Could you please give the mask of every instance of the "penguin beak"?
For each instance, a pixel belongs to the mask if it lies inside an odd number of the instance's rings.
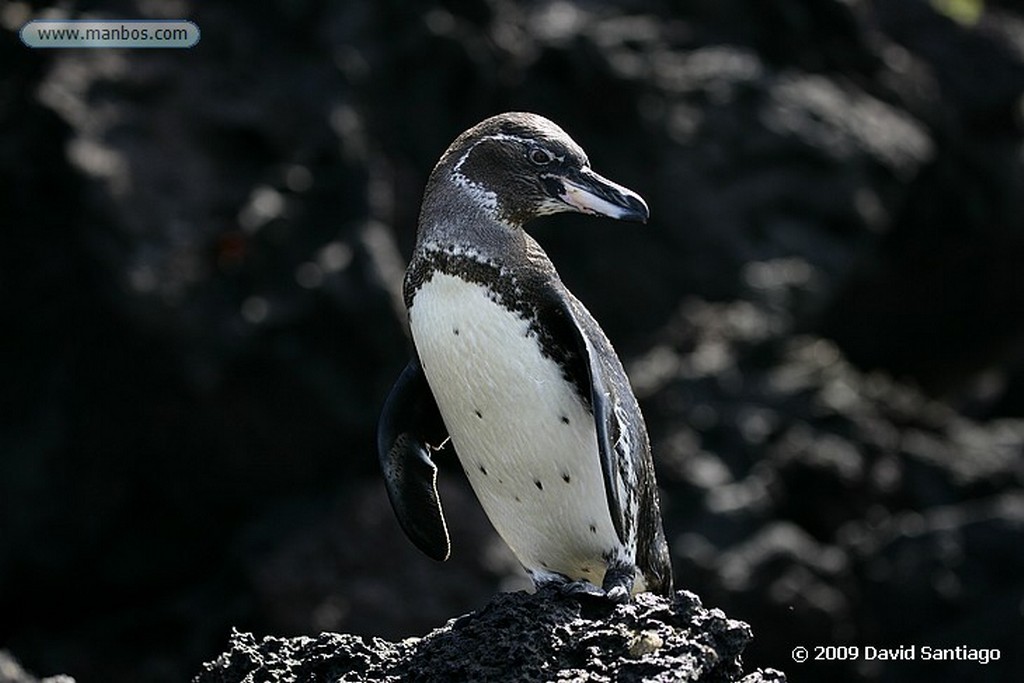
[[[562,184],[557,198],[576,211],[589,214],[606,216],[616,219],[646,223],[649,216],[649,210],[645,201],[636,193],[606,178],[585,167],[560,177]]]

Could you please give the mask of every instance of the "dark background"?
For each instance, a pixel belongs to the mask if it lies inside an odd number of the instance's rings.
[[[1009,0],[635,0],[626,2],[353,0],[256,3],[143,0],[0,4],[0,421],[0,645],[36,674],[69,673],[81,682],[184,681],[225,646],[231,627],[282,636],[332,630],[394,638],[422,633],[525,582],[448,458],[442,486],[455,554],[446,566],[430,562],[400,534],[377,474],[373,438],[379,408],[409,348],[397,294],[427,173],[454,135],[486,116],[508,109],[534,110],[556,120],[587,149],[595,169],[645,195],[653,216],[647,227],[565,215],[532,226],[569,285],[601,322],[626,363],[650,426],[678,585],[754,626],[746,664],[784,668],[794,681],[1020,681],[1024,676],[1024,16]],[[16,37],[25,20],[85,16],[190,18],[203,33],[192,50],[29,50]],[[998,664],[792,663],[794,645],[967,645],[1003,649]]]

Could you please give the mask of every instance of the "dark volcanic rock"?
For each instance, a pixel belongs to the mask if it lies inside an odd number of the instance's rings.
[[[648,416],[668,427],[651,435],[661,447],[659,481],[666,490],[667,528],[686,530],[670,538],[677,574],[704,597],[752,623],[760,636],[749,648],[747,661],[761,663],[768,652],[778,656],[797,646],[848,644],[881,647],[913,643],[1001,648],[1004,658],[986,666],[985,674],[1012,678],[1022,664],[1011,655],[1024,635],[1022,568],[1024,481],[1024,422],[1018,419],[981,424],[883,375],[858,371],[825,339],[785,334],[786,322],[764,305],[691,302],[679,310],[677,320],[666,328],[663,345],[638,361],[632,372]],[[939,675],[892,662],[809,661],[799,669],[811,677],[838,681]],[[943,680],[958,680],[963,668],[942,669]]]
[[[550,589],[531,594],[523,592],[498,594],[480,611],[460,617],[422,638],[411,638],[395,643],[380,639],[326,633],[314,638],[265,638],[258,642],[251,634],[234,632],[229,650],[204,667],[193,683],[234,683],[244,680],[267,681],[416,681],[422,683],[461,681],[513,681],[517,683],[568,681],[692,681],[753,683],[786,680],[782,673],[772,669],[744,674],[740,656],[752,637],[749,625],[727,618],[719,609],[706,610],[695,595],[681,590],[670,600],[649,594],[638,595],[633,603],[615,606],[600,600],[576,601]]]
[[[0,683],[75,683],[74,679],[65,675],[60,675],[39,679],[23,669],[18,662],[5,650],[0,650]]]

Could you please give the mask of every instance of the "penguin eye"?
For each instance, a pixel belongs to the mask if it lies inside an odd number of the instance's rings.
[[[528,155],[529,160],[534,164],[540,166],[546,165],[552,162],[554,158],[554,155],[546,149],[536,147],[529,150]]]

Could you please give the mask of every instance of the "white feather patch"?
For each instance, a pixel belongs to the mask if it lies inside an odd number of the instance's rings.
[[[593,419],[554,361],[544,356],[527,320],[498,304],[486,287],[438,272],[416,292],[409,312],[412,334],[425,373],[467,477],[493,525],[525,567],[540,578],[555,573],[601,585],[608,557],[632,563],[636,549],[627,550],[619,543],[608,511]]]

